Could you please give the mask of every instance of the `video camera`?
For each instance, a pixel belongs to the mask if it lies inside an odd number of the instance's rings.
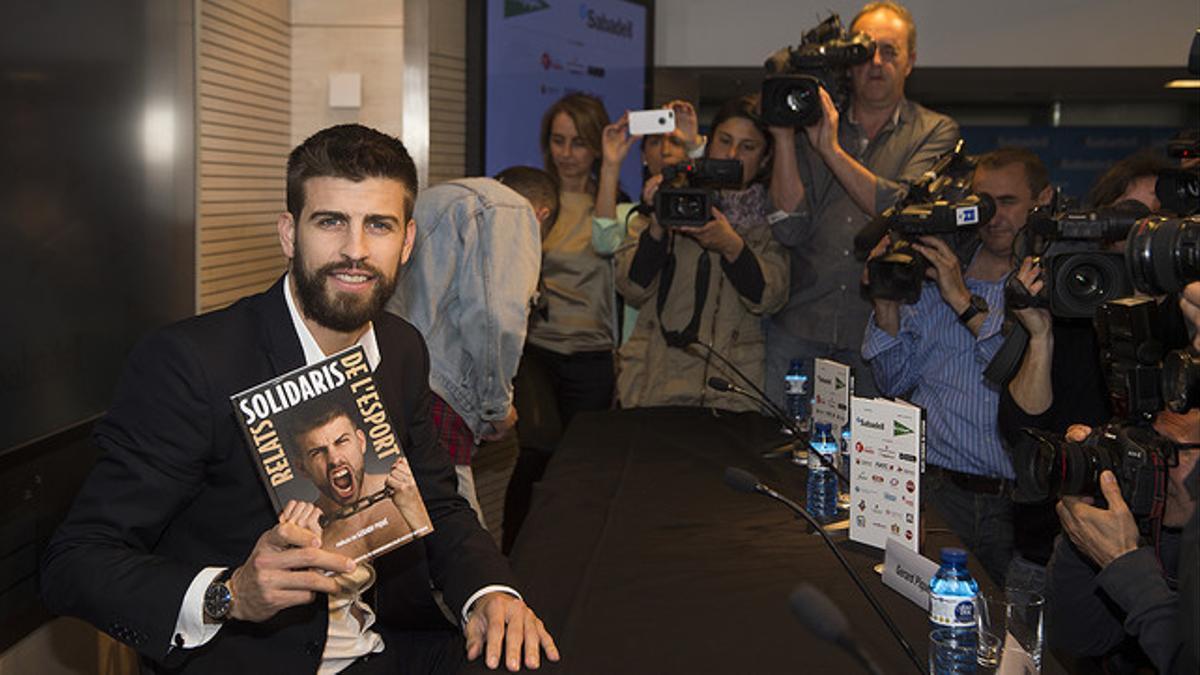
[[[1085,318],[1095,316],[1099,307],[1106,302],[1132,295],[1134,288],[1152,296],[1178,292],[1190,281],[1200,280],[1200,217],[1168,218],[1152,215],[1140,202],[1126,201],[1111,207],[1088,211],[1069,211],[1054,213],[1054,208],[1038,207],[1032,211],[1027,221],[1027,227],[1015,246],[1018,257],[1036,257],[1043,268],[1044,288],[1038,296],[1031,296],[1013,275],[1005,288],[1006,306],[1014,309],[1031,307],[1048,308],[1053,315],[1066,318]],[[1117,246],[1122,240],[1127,240],[1122,248]]]
[[[970,186],[974,165],[963,153],[963,143],[961,139],[952,150],[941,158],[920,180],[911,186],[906,196],[863,228],[855,237],[856,254],[863,260],[886,232],[890,237],[890,244],[884,253],[868,262],[869,286],[865,289],[869,298],[896,300],[911,304],[918,301],[929,263],[912,245],[911,239],[926,235],[940,236],[962,258],[977,238],[977,227],[988,222],[995,214],[995,203],[989,196],[973,194]]]
[[[716,159],[701,159],[665,167],[662,174],[663,182],[654,199],[654,212],[659,223],[664,227],[701,226],[710,220],[712,207],[719,204],[718,189],[736,189],[741,187],[743,176],[743,166],[740,160]]]
[[[841,24],[839,15],[835,13],[816,27],[806,32],[797,47],[784,47],[770,56],[764,65],[768,75],[761,89],[762,119],[769,126],[810,126],[820,121],[824,113],[818,91],[822,86],[828,91],[839,109],[843,109],[851,90],[848,67],[868,62],[874,57],[876,46],[870,37],[862,33],[848,34]]]

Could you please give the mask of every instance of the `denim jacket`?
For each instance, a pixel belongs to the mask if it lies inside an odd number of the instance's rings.
[[[386,308],[412,323],[423,335],[430,351],[430,388],[463,418],[477,438],[487,430],[487,422],[504,419],[512,400],[512,384],[525,341],[530,302],[535,293],[541,262],[541,245],[538,221],[528,200],[491,178],[469,178],[443,183],[421,191],[415,205],[416,237],[412,257],[402,268],[396,291]]]

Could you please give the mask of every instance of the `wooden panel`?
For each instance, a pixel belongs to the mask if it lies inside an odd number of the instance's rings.
[[[265,68],[279,68],[290,74],[289,55],[282,55],[277,52],[262,48],[252,43],[247,43],[218,31],[210,30],[202,24],[201,31],[201,56],[206,57],[213,53],[231,58],[237,54],[239,62],[250,58],[250,65]]]
[[[204,4],[202,16],[203,20],[217,26],[223,25],[237,28],[259,39],[264,47],[281,49],[287,51],[290,47],[289,39],[290,33],[289,27],[278,22],[265,21],[263,17],[244,11],[239,8],[231,9],[226,7],[237,7],[231,4],[224,7],[217,1]]]
[[[268,132],[276,134],[287,134],[290,130],[286,121],[281,122],[231,113],[210,109],[202,109],[198,121],[203,124],[213,124],[258,131]]]
[[[199,173],[197,203],[197,310],[206,312],[269,286],[285,268],[286,262],[280,250],[275,224],[279,213],[285,208],[285,167],[290,145],[291,66],[290,59],[291,27],[287,0],[200,0],[198,79],[198,150]]]

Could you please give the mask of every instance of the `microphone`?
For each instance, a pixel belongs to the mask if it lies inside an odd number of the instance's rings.
[[[793,613],[801,623],[820,639],[834,644],[846,651],[858,661],[870,675],[881,675],[882,671],[862,646],[855,641],[850,631],[849,623],[843,612],[823,592],[806,582],[797,586],[789,596],[790,607]]]
[[[889,616],[849,564],[823,527],[808,511],[770,487],[764,484],[755,476],[749,472],[735,467],[726,467],[723,479],[726,485],[738,492],[761,494],[782,503],[815,528],[852,580],[922,675],[927,675],[926,668]]]
[[[737,393],[765,406],[767,411],[788,429],[792,431],[798,441],[806,441],[808,436],[799,429],[787,416],[765,397],[761,399],[756,397],[749,392],[719,377],[710,377],[707,382],[708,386],[716,391]],[[848,477],[827,457],[821,453],[815,453],[821,464],[832,471],[845,485],[849,485]],[[810,448],[810,453],[817,452]]]

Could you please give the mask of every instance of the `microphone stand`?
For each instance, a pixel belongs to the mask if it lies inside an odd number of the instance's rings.
[[[736,393],[744,396],[755,402],[762,404],[749,392],[721,378],[713,377],[707,381],[708,386],[718,391]],[[782,424],[792,431],[798,441],[809,441],[809,436],[803,432],[789,419],[773,407],[766,409]],[[816,456],[822,465],[833,472],[844,485],[849,485],[848,477],[825,455],[810,448],[809,453],[816,452]],[[770,452],[769,457],[778,456]]]
[[[799,518],[803,519],[817,531],[839,562],[894,637],[900,644],[906,654],[922,675],[927,675],[926,668],[892,620],[849,564],[823,527],[808,511],[770,487],[760,482],[751,473],[729,466],[725,472],[725,481],[727,485],[736,490],[744,492],[754,492],[771,498],[787,506]]]

